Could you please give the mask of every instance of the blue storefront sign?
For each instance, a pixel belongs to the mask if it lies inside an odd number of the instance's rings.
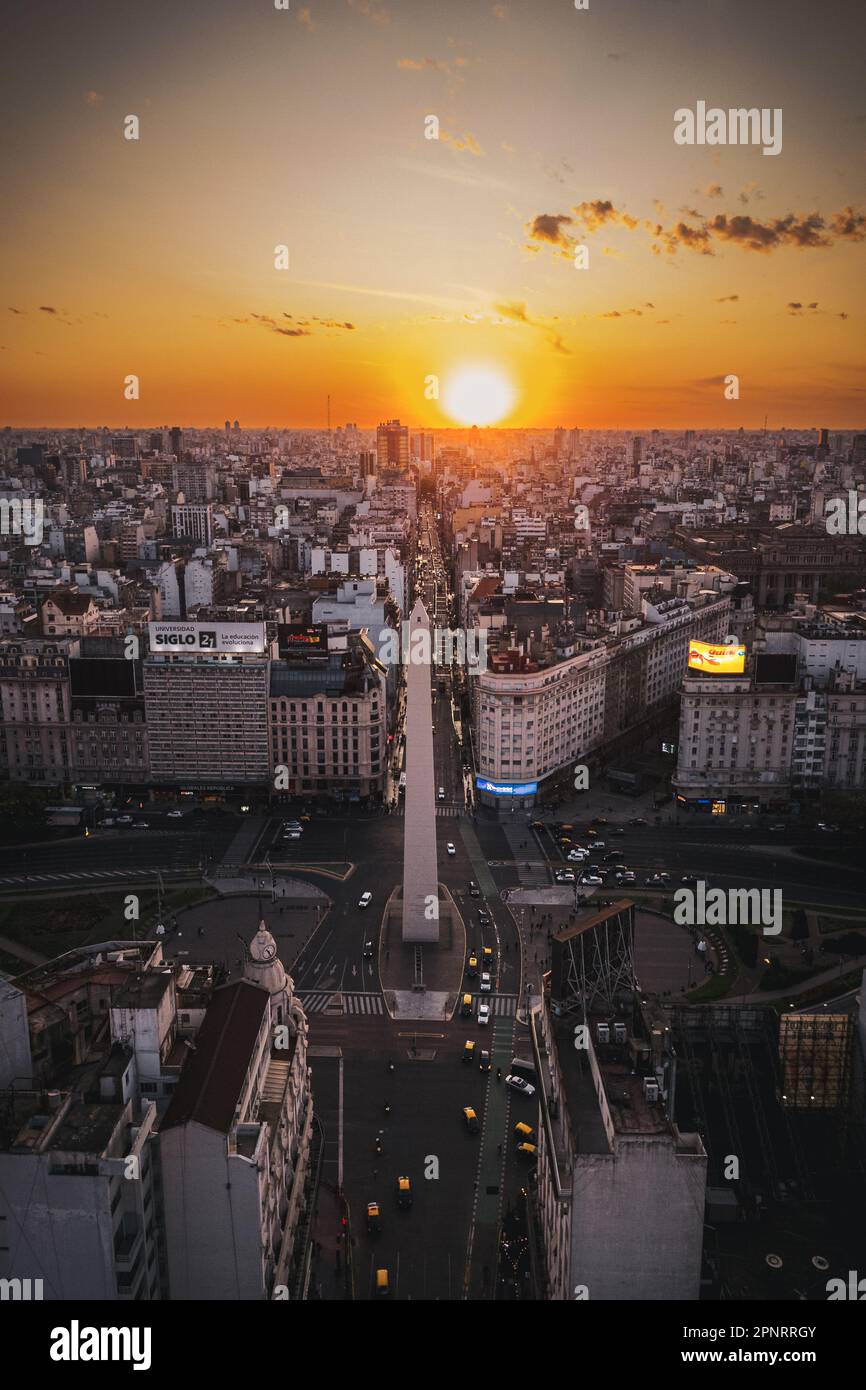
[[[478,791],[500,796],[523,796],[536,794],[538,786],[537,781],[519,784],[510,784],[498,783],[477,777],[476,784]]]

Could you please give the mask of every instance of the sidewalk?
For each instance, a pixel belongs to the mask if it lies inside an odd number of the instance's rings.
[[[352,1297],[345,1261],[345,1254],[341,1223],[343,1209],[334,1187],[322,1180],[319,1186],[317,1203],[312,1226],[313,1254],[310,1283],[309,1298],[337,1301],[346,1301]]]

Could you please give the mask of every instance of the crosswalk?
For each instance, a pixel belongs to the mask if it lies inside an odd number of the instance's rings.
[[[442,805],[437,805],[435,809],[437,817],[450,818],[455,818],[465,814],[465,808],[460,806]],[[405,806],[401,804],[391,813],[398,816],[405,816]]]
[[[477,1010],[477,1003],[485,1001],[491,1004],[491,1016],[513,1017],[516,1012],[517,994],[497,993],[490,994],[480,993],[473,995],[473,1001]]]
[[[307,1013],[321,1013],[326,1012],[371,1015],[384,1015],[385,1011],[382,995],[376,992],[299,991],[298,996]]]
[[[154,877],[161,872],[165,873],[172,871],[168,865],[161,867],[131,867],[123,869],[113,869],[43,874],[31,873],[0,877],[0,886],[7,885],[21,886],[41,883],[52,884],[80,881],[102,881],[114,879],[123,879],[127,880]]]
[[[300,990],[297,995],[307,1014],[320,1013],[384,1016],[386,1012],[382,995],[373,991],[357,991],[347,992],[314,990],[310,991]],[[492,1017],[511,1017],[515,1016],[518,996],[512,993],[473,994],[473,1011],[477,1013],[477,1003],[484,1001],[490,1003]]]

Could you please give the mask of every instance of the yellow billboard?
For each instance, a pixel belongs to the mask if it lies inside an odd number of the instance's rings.
[[[689,642],[688,668],[706,673],[731,675],[744,673],[746,650],[745,645],[712,645],[693,640]]]

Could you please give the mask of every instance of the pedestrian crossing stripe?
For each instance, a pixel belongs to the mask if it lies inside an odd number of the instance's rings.
[[[381,994],[374,992],[306,991],[298,991],[298,997],[307,1013],[321,1013],[327,1010],[333,1013],[340,1013],[338,1005],[341,1000],[343,1005],[342,1013],[361,1015],[383,1015],[385,1011],[383,998]]]
[[[447,806],[437,805],[435,809],[437,817],[450,818],[456,818],[465,814],[465,808],[458,806]],[[398,816],[405,816],[405,808],[402,804],[391,813]]]
[[[474,1003],[485,1002],[490,1003],[492,1016],[514,1016],[516,1011],[517,995],[513,994],[500,993],[492,994],[482,993],[473,995]]]

